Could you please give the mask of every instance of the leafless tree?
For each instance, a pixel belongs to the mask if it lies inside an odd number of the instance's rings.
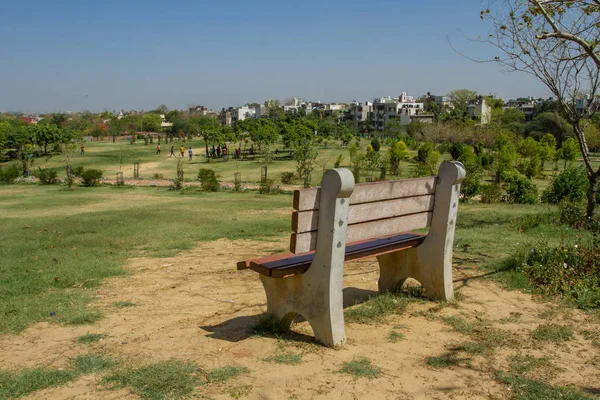
[[[578,141],[590,184],[587,196],[587,217],[591,221],[595,218],[596,194],[600,177],[600,169],[594,169],[590,159],[590,151],[586,142],[585,131],[593,114],[597,112],[599,103],[600,65],[600,0],[487,0],[485,10],[481,11],[480,18],[490,25],[488,36],[481,40],[494,46],[501,51],[501,55],[486,61],[494,61],[512,71],[521,71],[531,74],[544,84],[557,99],[568,122],[572,124],[574,133]]]

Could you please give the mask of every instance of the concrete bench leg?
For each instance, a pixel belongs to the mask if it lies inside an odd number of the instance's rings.
[[[406,250],[378,256],[381,273],[379,283],[379,291],[390,290],[403,283],[406,278],[411,277],[419,281],[425,289],[427,297],[449,301],[454,299],[452,272],[452,254],[460,188],[460,184],[465,176],[465,170],[460,162],[445,162],[440,167],[435,195],[435,203],[429,233],[422,244],[416,248]]]

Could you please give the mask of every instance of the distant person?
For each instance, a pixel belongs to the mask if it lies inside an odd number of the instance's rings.
[[[160,142],[157,146],[157,153],[155,154],[160,155],[161,149]]]
[[[254,155],[254,148],[253,144],[252,144],[249,150],[249,154],[252,155]]]
[[[188,151],[189,159],[189,161],[192,161],[193,153],[191,146]]]
[[[84,155],[84,150],[85,148],[83,144],[81,144],[80,150],[80,154],[83,155]]]
[[[185,148],[182,144],[180,148],[180,153],[182,158],[184,157],[185,149]]]
[[[168,158],[171,158],[173,156],[177,157],[176,156],[174,152],[174,146],[171,146],[170,153],[170,157]]]
[[[217,146],[216,149],[217,154],[217,158],[219,158],[221,154],[221,150],[220,146]]]
[[[211,158],[216,156],[216,153],[214,145],[213,145],[210,150]]]

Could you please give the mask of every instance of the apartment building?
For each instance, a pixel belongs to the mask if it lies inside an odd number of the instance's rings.
[[[466,113],[467,117],[479,120],[478,125],[486,125],[490,123],[491,117],[491,106],[487,105],[483,96],[479,96],[475,99],[468,102]]]

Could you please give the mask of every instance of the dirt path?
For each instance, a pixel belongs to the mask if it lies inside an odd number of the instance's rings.
[[[66,367],[69,358],[88,353],[104,353],[125,364],[138,365],[171,359],[191,360],[204,369],[235,365],[248,367],[251,372],[230,382],[198,388],[197,398],[231,398],[227,390],[235,386],[250,387],[249,399],[506,399],[512,393],[493,379],[493,370],[507,370],[508,356],[517,354],[549,357],[558,368],[544,376],[552,383],[558,385],[574,384],[581,387],[598,390],[600,351],[579,333],[584,329],[600,329],[600,321],[590,321],[582,311],[558,309],[555,304],[537,302],[529,295],[504,291],[493,282],[479,278],[475,269],[461,269],[455,272],[455,286],[463,298],[455,307],[429,301],[411,303],[404,315],[392,315],[380,324],[347,324],[348,344],[339,350],[324,348],[311,342],[311,327],[305,322],[295,324],[292,329],[299,334],[291,340],[252,336],[249,329],[265,309],[264,293],[256,272],[236,272],[235,261],[265,254],[270,250],[285,247],[286,243],[220,240],[201,244],[194,249],[170,258],[131,258],[128,267],[131,275],[110,279],[99,289],[95,289],[96,299],[93,305],[101,308],[105,317],[94,325],[77,327],[38,323],[18,336],[0,336],[0,361],[4,368],[20,368],[44,365],[59,368]],[[448,368],[435,369],[426,365],[426,357],[443,355],[458,343],[469,341],[469,337],[451,330],[442,318],[448,316],[459,316],[469,321],[487,320],[491,324],[486,329],[496,330],[513,345],[498,348],[491,354],[469,356],[470,360]],[[88,375],[62,387],[37,392],[29,399],[121,399],[136,398],[128,390],[110,391],[98,387],[99,376]],[[345,295],[348,304],[375,293],[378,270],[374,259],[346,264]],[[576,330],[575,339],[559,345],[535,342],[530,335],[540,322],[566,322]],[[359,357],[367,357],[384,374],[375,380],[357,379],[338,373],[343,364]],[[283,349],[304,355],[300,365],[285,365],[269,363],[263,360]],[[107,338],[91,345],[77,344],[75,338],[88,333],[108,334]],[[392,343],[387,338],[393,328],[405,334],[405,340]],[[113,306],[118,301],[134,302],[136,306],[124,308]]]

